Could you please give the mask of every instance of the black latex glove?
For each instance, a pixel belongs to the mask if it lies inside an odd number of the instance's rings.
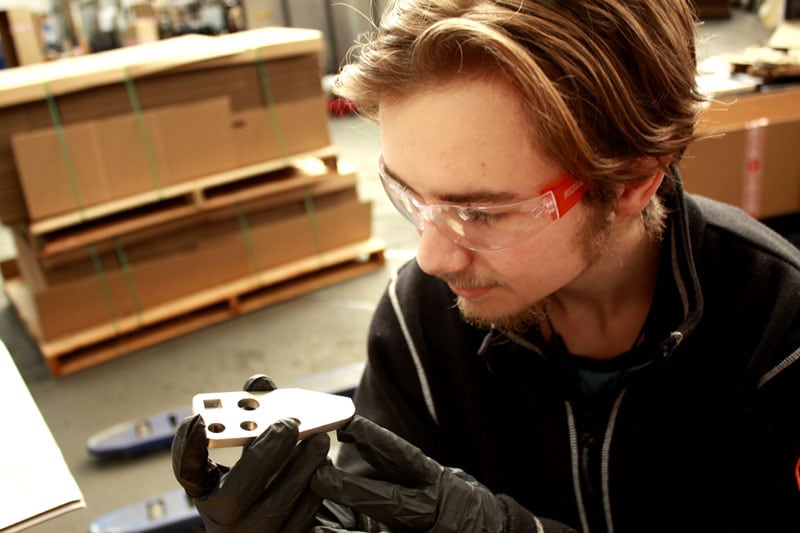
[[[508,519],[504,503],[485,487],[460,470],[443,467],[414,446],[393,433],[357,415],[338,435],[340,441],[354,444],[359,452],[377,471],[382,480],[371,479],[347,473],[332,466],[323,466],[318,469],[311,482],[312,489],[322,497],[352,508],[392,528],[411,529],[435,532],[473,533],[482,532],[505,532]]]
[[[297,444],[299,422],[294,419],[281,420],[273,424],[247,446],[234,466],[230,468],[216,463],[209,457],[204,422],[200,415],[185,419],[178,428],[172,446],[172,460],[175,476],[192,499],[209,533],[232,532],[253,532],[266,533],[307,531],[313,527],[322,499],[309,489],[309,480],[318,466],[325,463],[330,444],[328,435],[323,433],[312,436]],[[250,377],[243,389],[250,391],[268,391],[276,388],[273,382],[263,375]]]

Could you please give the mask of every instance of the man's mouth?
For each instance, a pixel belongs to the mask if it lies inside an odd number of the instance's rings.
[[[462,288],[458,286],[451,282],[448,282],[449,289],[458,296],[467,299],[475,299],[485,295],[493,288],[491,286],[473,287],[466,287]]]

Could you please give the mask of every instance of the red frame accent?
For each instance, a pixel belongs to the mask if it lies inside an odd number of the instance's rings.
[[[585,184],[570,174],[563,174],[542,189],[541,194],[553,193],[558,211],[558,218],[564,215],[581,200],[587,188]]]
[[[795,466],[795,479],[797,483],[798,489],[800,492],[800,458],[798,458],[798,460]]]

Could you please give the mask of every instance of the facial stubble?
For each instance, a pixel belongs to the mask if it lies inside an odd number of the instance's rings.
[[[489,316],[480,314],[469,301],[461,297],[457,297],[455,304],[459,311],[463,320],[477,327],[486,329],[494,328],[519,334],[523,333],[533,327],[540,328],[548,319],[548,303],[552,295],[548,295],[540,300],[529,304],[520,310],[504,315]],[[613,211],[596,210],[587,221],[578,242],[578,250],[582,255],[585,265],[584,271],[609,254],[610,244],[613,234],[612,228],[614,217]]]

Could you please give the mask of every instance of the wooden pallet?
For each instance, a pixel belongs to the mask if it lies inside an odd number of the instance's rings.
[[[14,259],[0,264],[5,281],[5,291],[13,307],[38,346],[52,375],[61,376],[76,372],[135,351],[288,299],[383,268],[385,244],[379,239],[373,238],[363,242],[328,251],[204,290],[114,321],[97,325],[91,328],[44,342],[39,334],[32,294],[21,280]]]

